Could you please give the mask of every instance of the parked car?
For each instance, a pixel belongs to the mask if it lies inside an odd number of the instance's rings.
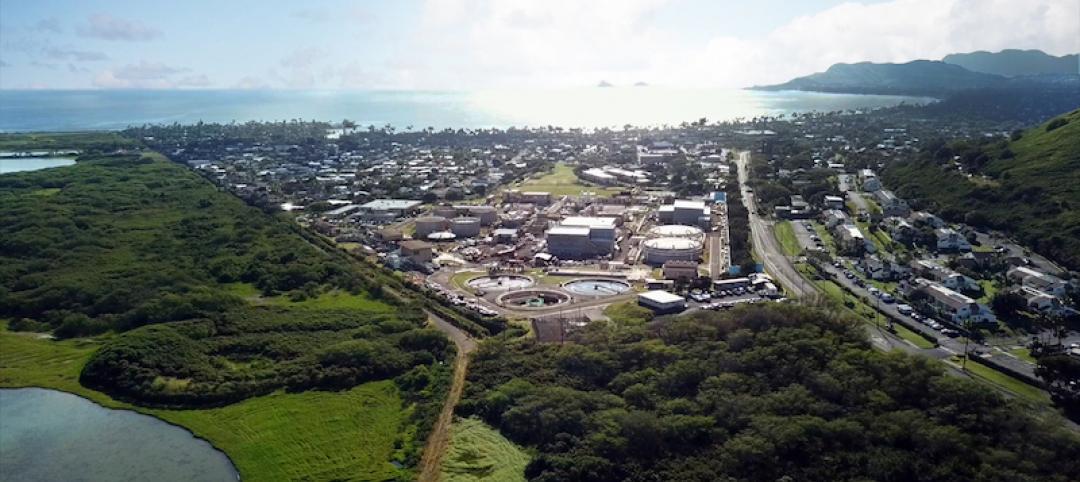
[[[887,304],[895,302],[895,299],[891,294],[887,293],[881,293],[880,295],[880,299]]]
[[[897,311],[902,314],[908,316],[913,316],[913,310],[911,306],[906,304],[897,305]]]

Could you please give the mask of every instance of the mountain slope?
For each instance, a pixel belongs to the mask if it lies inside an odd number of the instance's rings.
[[[1011,77],[1027,75],[1054,74],[1069,74],[1076,75],[1080,74],[1080,65],[1077,54],[1058,56],[1049,55],[1039,50],[1029,50],[1007,49],[999,52],[975,51],[977,52],[951,54],[946,56],[942,59],[944,63],[960,66],[970,71]]]
[[[968,89],[1001,86],[1008,81],[1002,76],[973,72],[959,66],[937,61],[917,60],[903,64],[862,62],[853,64],[835,64],[825,71],[798,78],[779,85],[755,87],[760,90],[796,90],[830,92],[892,94],[923,95],[937,96]]]
[[[914,200],[925,207],[936,210],[944,217],[982,227],[1005,231],[1042,254],[1072,269],[1080,269],[1080,139],[1080,109],[1013,136],[1011,140],[975,145],[959,143],[930,149],[918,160],[892,166],[885,171],[884,178],[900,195]]]

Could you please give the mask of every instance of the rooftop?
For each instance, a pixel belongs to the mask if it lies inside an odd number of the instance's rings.
[[[595,228],[615,228],[617,219],[612,217],[596,217],[574,216],[563,219],[560,223],[563,226],[573,226]]]
[[[591,230],[589,227],[583,226],[568,226],[558,225],[551,228],[547,231],[547,235],[560,235],[583,236],[588,236]]]
[[[399,199],[376,199],[360,206],[366,210],[377,211],[406,210],[414,208],[422,204],[422,201]]]
[[[671,303],[684,302],[685,298],[666,291],[658,290],[650,291],[639,294],[639,299],[643,299],[661,304],[667,304]]]

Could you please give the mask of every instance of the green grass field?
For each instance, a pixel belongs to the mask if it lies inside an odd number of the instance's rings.
[[[456,419],[451,427],[451,438],[449,451],[444,459],[442,470],[442,480],[449,482],[482,481],[497,481],[502,482],[525,481],[524,470],[531,458],[529,454],[502,436],[499,432],[478,419]]]
[[[970,361],[966,364],[966,371],[973,376],[984,381],[1006,389],[1024,400],[1038,404],[1044,405],[1050,402],[1049,394],[1037,387],[976,362]],[[949,358],[950,363],[960,366],[962,361],[959,356],[954,355]]]
[[[653,318],[653,312],[647,308],[640,306],[634,300],[611,304],[604,309],[603,314],[613,320],[628,325],[635,326],[645,324]]]
[[[550,192],[553,196],[570,195],[579,195],[585,192],[591,192],[601,197],[610,197],[622,191],[618,188],[594,186],[582,183],[574,173],[572,167],[563,163],[557,163],[552,172],[537,178],[530,179],[512,187],[525,191],[543,191]]]
[[[777,239],[780,243],[785,255],[790,256],[797,256],[802,250],[795,235],[793,226],[790,221],[783,221],[775,223],[774,232]]]
[[[316,309],[352,309],[376,313],[393,311],[393,307],[381,301],[373,299],[363,294],[355,295],[337,289],[322,293],[313,298],[308,298],[302,301],[293,301],[286,296],[263,297],[256,287],[248,283],[231,283],[224,285],[224,289],[231,294],[235,295],[257,304]]]
[[[1008,351],[1014,355],[1018,358],[1027,362],[1033,364],[1037,363],[1037,359],[1031,355],[1030,349],[1026,348],[1016,348]]]
[[[395,468],[390,462],[397,457],[395,439],[402,431],[407,438],[411,429],[402,427],[408,415],[393,381],[370,382],[342,392],[312,391],[297,394],[280,392],[213,409],[185,410],[165,410],[136,407],[79,385],[79,372],[102,340],[90,339],[54,341],[31,334],[13,333],[3,328],[0,332],[0,387],[8,388],[32,386],[57,389],[85,397],[107,407],[136,410],[184,427],[223,450],[232,460],[245,480],[382,480],[409,475],[408,471]]]

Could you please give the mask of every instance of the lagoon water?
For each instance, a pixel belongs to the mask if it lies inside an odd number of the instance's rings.
[[[0,389],[0,480],[27,482],[52,481],[237,481],[237,472],[227,457],[204,440],[195,438],[190,432],[152,417],[125,410],[108,409],[83,398],[68,393],[37,388]]]
[[[55,157],[6,157],[0,159],[0,174],[24,171],[31,171],[49,168],[66,166],[75,164],[75,160],[71,158]]]
[[[112,90],[84,91],[0,91],[0,132],[95,130],[121,129],[130,125],[169,123],[271,121],[298,119],[338,122],[347,118],[363,126],[389,124],[399,128],[467,128],[523,126],[604,127],[675,125],[700,119],[723,120],[800,112],[875,108],[907,103],[926,103],[932,99],[914,97],[794,92],[770,92],[712,88],[682,89],[651,86],[536,90],[494,90],[463,92],[400,91],[294,91],[193,90],[169,91]]]

